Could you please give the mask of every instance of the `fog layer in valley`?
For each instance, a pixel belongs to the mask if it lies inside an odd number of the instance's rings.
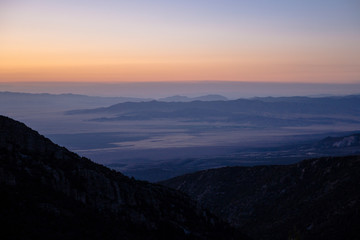
[[[173,102],[172,99],[180,101],[179,97],[166,98],[159,101],[145,98],[93,97],[78,95],[23,94],[3,92],[0,95],[0,110],[2,114],[24,122],[57,143],[93,160],[138,178],[153,181],[161,180],[185,173],[208,168],[232,165],[255,165],[291,163],[306,158],[329,154],[336,155],[355,153],[359,148],[350,144],[349,146],[329,148],[318,143],[328,136],[348,136],[360,131],[360,96],[308,98],[309,97],[257,98],[233,100],[203,101],[193,101]]]

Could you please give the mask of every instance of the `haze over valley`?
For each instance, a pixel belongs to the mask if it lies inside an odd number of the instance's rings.
[[[95,161],[139,179],[158,181],[186,173],[209,168],[239,165],[248,166],[270,164],[289,164],[306,158],[327,155],[344,155],[357,152],[357,148],[326,149],[315,147],[317,143],[327,137],[344,137],[360,132],[360,95],[324,97],[270,97],[229,100],[225,97],[216,94],[194,97],[177,96],[159,99],[122,97],[92,97],[84,95],[65,94],[61,95],[1,92],[0,96],[1,102],[0,109],[3,114],[25,122],[55,142]]]

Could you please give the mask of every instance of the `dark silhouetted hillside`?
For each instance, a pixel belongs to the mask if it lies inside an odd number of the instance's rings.
[[[360,239],[360,156],[350,156],[348,157],[330,157],[306,160],[297,164],[280,166],[228,167],[202,171],[178,177],[162,182],[162,184],[187,193],[204,206],[212,210],[219,216],[227,220],[247,233],[255,239]]]
[[[6,117],[0,116],[0,184],[1,200],[0,211],[1,239],[238,239],[239,235],[230,228],[208,212],[199,208],[196,203],[180,192],[161,186],[131,179],[119,173],[85,159],[53,143],[48,139],[40,135],[23,124]]]

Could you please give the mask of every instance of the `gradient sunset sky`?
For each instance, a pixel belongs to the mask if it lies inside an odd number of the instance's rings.
[[[179,1],[149,0],[58,0],[0,0],[0,82],[31,81],[117,81],[121,82],[148,81],[193,81],[206,80],[280,82],[355,83],[360,83],[360,0],[354,0],[217,0],[185,0]]]

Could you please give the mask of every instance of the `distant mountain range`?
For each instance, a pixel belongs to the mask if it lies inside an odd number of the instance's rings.
[[[314,147],[324,149],[338,149],[343,148],[358,147],[358,148],[360,152],[360,134],[355,134],[351,135],[343,137],[328,137],[319,142],[314,145]]]
[[[140,239],[248,239],[207,211],[198,207],[196,203],[184,194],[163,186],[131,179],[119,173],[80,157],[64,148],[59,146],[21,123],[0,115],[0,188],[1,196],[0,215],[1,239]]]
[[[201,101],[225,101],[229,100],[225,97],[220,95],[210,94],[212,95],[208,95],[196,97],[190,97],[178,95],[173,96],[169,97],[163,98],[158,99],[158,101],[169,102],[182,102]]]
[[[123,97],[109,97],[91,96],[75,94],[56,94],[40,93],[36,94],[32,93],[6,92],[0,92],[0,100],[1,104],[0,111],[2,108],[6,109],[10,108],[29,107],[33,108],[40,107],[49,107],[56,108],[56,110],[67,110],[79,108],[93,108],[113,105],[118,103],[131,102],[145,102],[152,101],[155,99],[147,98]],[[158,101],[173,102],[208,101],[216,101],[220,100],[224,101],[229,99],[220,95],[206,95],[204,96],[194,97],[192,98],[184,96],[176,96],[161,98]]]
[[[242,123],[246,125],[262,127],[265,126],[275,127],[280,126],[299,126],[319,124],[332,124],[337,121],[338,122],[358,123],[360,114],[360,95],[352,95],[354,96],[313,98],[305,97],[262,98],[250,99],[243,99],[224,101],[203,101],[181,102],[162,102],[158,101],[142,102],[129,102],[116,104],[109,107],[90,109],[68,111],[67,114],[98,114],[99,118],[92,119],[98,121],[144,120],[155,119],[187,119],[191,121],[221,121]]]
[[[0,110],[4,111],[13,109],[14,110],[20,109],[20,108],[33,110],[34,111],[38,109],[45,111],[48,109],[52,110],[61,111],[79,108],[99,107],[103,106],[107,106],[122,102],[131,102],[150,101],[151,99],[142,98],[120,97],[104,97],[92,96],[73,94],[52,94],[44,93],[34,94],[28,93],[6,92],[0,92]]]
[[[162,182],[162,184],[184,192],[190,195],[202,205],[241,229],[255,239],[317,239],[360,239],[359,225],[360,221],[360,156],[350,156],[348,157],[328,157],[306,160],[293,165],[271,166],[241,167],[229,167],[207,170],[181,176]]]

